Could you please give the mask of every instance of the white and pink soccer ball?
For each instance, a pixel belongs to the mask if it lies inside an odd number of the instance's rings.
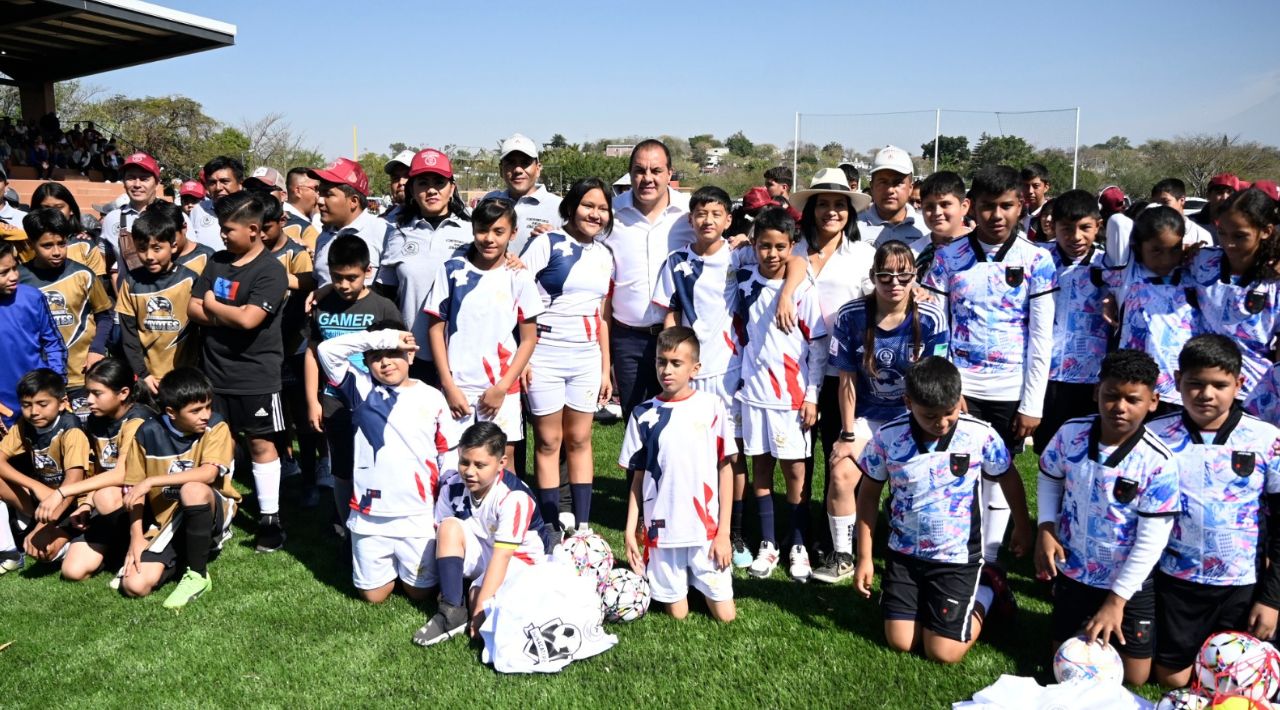
[[[1280,687],[1280,655],[1272,645],[1243,632],[1225,631],[1210,636],[1201,647],[1194,663],[1193,684],[1206,694],[1216,696],[1240,695],[1255,700],[1265,701],[1275,696]]]
[[[631,622],[641,617],[647,612],[651,599],[650,588],[646,578],[628,569],[620,568],[610,571],[599,588],[603,612],[607,622]]]
[[[1208,710],[1211,706],[1211,699],[1188,688],[1183,688],[1170,691],[1164,695],[1156,705],[1156,710]]]
[[[1117,651],[1109,644],[1101,642],[1090,643],[1083,637],[1076,637],[1067,640],[1056,651],[1053,661],[1053,671],[1055,679],[1060,683],[1075,682],[1081,681],[1119,684],[1123,683],[1124,671],[1123,663]]]
[[[556,555],[569,561],[581,576],[589,577],[594,585],[598,587],[606,578],[614,564],[614,556],[608,542],[600,535],[587,531],[578,531],[559,544]]]

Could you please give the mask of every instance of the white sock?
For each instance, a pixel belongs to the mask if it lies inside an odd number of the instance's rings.
[[[853,554],[853,538],[856,519],[856,514],[840,516],[829,514],[829,523],[834,551],[840,553]]]
[[[984,478],[981,483],[983,490],[983,496],[987,506],[984,516],[983,529],[983,538],[984,542],[983,555],[984,561],[988,563],[997,563],[998,555],[1011,516],[1011,512],[999,483]],[[1017,475],[1015,470],[1004,475]]]
[[[261,515],[278,514],[279,510],[279,495],[281,480],[281,461],[277,459],[270,462],[252,464],[252,472]]]
[[[9,514],[9,507],[5,504],[0,502],[0,552],[9,552],[16,551],[17,547],[10,525]]]
[[[988,586],[983,585],[978,588],[975,601],[977,606],[980,607],[984,614],[990,610],[991,604],[994,598],[994,591]]]

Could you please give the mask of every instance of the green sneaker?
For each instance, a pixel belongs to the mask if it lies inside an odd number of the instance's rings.
[[[164,608],[175,609],[182,608],[189,602],[201,595],[212,587],[211,578],[206,574],[202,575],[191,570],[187,570],[173,591],[166,599],[163,604]]]

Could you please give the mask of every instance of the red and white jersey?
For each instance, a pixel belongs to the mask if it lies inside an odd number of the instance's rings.
[[[652,298],[653,304],[679,313],[678,323],[693,329],[697,335],[701,350],[699,378],[724,374],[740,367],[739,341],[733,327],[733,321],[738,295],[736,275],[744,260],[741,253],[754,253],[749,249],[732,250],[725,242],[713,253],[703,256],[696,254],[691,246],[672,251],[661,268]]]
[[[436,507],[436,523],[455,516],[471,526],[489,553],[496,546],[506,546],[515,548],[514,558],[528,564],[535,564],[545,560],[545,549],[542,534],[545,526],[531,491],[512,471],[503,471],[481,500],[476,500],[468,490],[459,471],[452,470],[447,473],[441,486]]]
[[[495,385],[507,373],[517,348],[514,331],[518,324],[543,313],[543,305],[531,272],[527,269],[511,270],[504,265],[488,271],[478,269],[463,255],[447,260],[438,273],[423,305],[423,311],[445,321],[448,359],[455,383],[462,391],[469,394],[480,393]],[[519,392],[519,378],[513,380],[509,394]]]
[[[628,470],[643,471],[642,495],[647,546],[666,548],[700,546],[715,538],[719,524],[719,473],[721,462],[737,452],[732,425],[720,397],[696,390],[683,399],[668,401],[659,397],[648,400],[635,408],[628,423],[618,463]]]
[[[602,303],[612,290],[614,269],[613,257],[609,248],[599,241],[582,242],[562,232],[548,232],[531,239],[520,257],[536,282],[545,309],[537,322],[538,341],[567,345],[599,342]]]
[[[795,292],[797,327],[786,334],[775,323],[778,296],[784,283],[783,279],[768,280],[759,274],[758,266],[753,264],[738,271],[739,298],[735,324],[742,349],[742,387],[736,396],[739,400],[761,408],[799,410],[806,401],[816,403],[827,359],[825,338],[827,333],[814,283],[806,280]]]

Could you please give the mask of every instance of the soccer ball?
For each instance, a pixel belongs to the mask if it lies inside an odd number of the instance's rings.
[[[1206,640],[1195,660],[1193,677],[1203,691],[1215,695],[1236,695],[1258,700],[1265,700],[1274,696],[1280,685],[1280,654],[1271,646],[1246,633],[1233,631],[1227,631],[1213,635]]]
[[[1203,696],[1188,688],[1173,690],[1164,695],[1156,706],[1156,710],[1207,710],[1210,706],[1211,700],[1207,697]]]
[[[1257,700],[1243,696],[1237,695],[1220,698],[1207,708],[1210,710],[1270,710],[1275,706],[1263,700]]]
[[[650,589],[646,578],[627,569],[618,568],[609,572],[599,589],[605,619],[611,622],[631,622],[641,617],[646,613],[651,600]]]
[[[558,554],[571,561],[580,576],[591,576],[596,587],[603,582],[614,564],[614,557],[611,548],[604,538],[595,533],[579,531],[567,538],[559,545]]]
[[[1055,678],[1059,683],[1083,681],[1122,684],[1125,669],[1118,653],[1109,643],[1090,643],[1083,637],[1076,637],[1067,640],[1056,651],[1053,662],[1053,670]]]

